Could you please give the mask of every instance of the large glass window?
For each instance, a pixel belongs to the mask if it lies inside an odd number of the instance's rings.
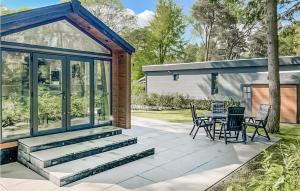
[[[25,53],[21,53],[2,51],[2,75],[1,94],[2,114],[1,118],[2,124],[2,139],[12,139],[20,136],[29,135],[30,133],[30,86],[29,71],[30,65],[29,61],[30,55]]]
[[[1,37],[1,40],[11,42],[23,43],[28,44],[45,46],[52,47],[70,49],[83,51],[87,51],[99,53],[110,53],[110,51],[89,37],[71,24],[64,20],[44,25],[19,32],[9,35]]]
[[[71,126],[74,126],[84,124],[89,124],[90,122],[90,62],[78,61],[70,61],[70,80],[71,102]]]
[[[62,118],[63,120],[62,111],[62,105],[64,93],[63,90],[62,70],[63,66],[62,60],[57,59],[39,58],[37,59],[38,67],[38,109],[38,130],[41,131],[59,128],[63,127],[62,126]]]
[[[111,115],[110,106],[110,62],[106,61],[104,61],[96,60],[94,66],[94,79],[95,103],[95,124],[100,124],[109,120],[110,120],[110,113]]]

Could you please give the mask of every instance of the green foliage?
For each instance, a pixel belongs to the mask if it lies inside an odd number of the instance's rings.
[[[189,103],[194,103],[199,110],[211,110],[211,106],[213,101],[212,99],[201,100],[193,99],[188,96],[184,96],[179,94],[173,94],[161,95],[153,93],[154,94],[141,94],[137,96],[133,96],[132,99],[132,103],[133,105],[137,105],[154,106],[160,108],[186,109],[190,107]],[[225,102],[226,109],[228,107],[235,106],[239,106],[240,102],[235,100],[232,98],[228,98]]]
[[[3,99],[2,102],[2,126],[5,127],[13,125],[16,123],[23,121],[28,121],[29,119],[29,105],[26,103],[29,103],[28,97],[21,97],[16,94],[11,94],[8,99]]]
[[[132,62],[132,76],[133,80],[137,80],[144,76],[144,74],[142,70],[142,66],[150,64],[154,64],[155,57],[153,44],[151,41],[151,35],[149,29],[149,27],[143,27],[145,28],[140,28],[136,29],[131,32],[128,32],[123,35],[126,40],[136,48],[136,51],[134,55],[133,53],[131,64]]]
[[[182,59],[178,61],[187,63],[199,61],[204,61],[204,47],[203,45],[193,44],[187,44],[184,49],[184,54]]]
[[[133,81],[132,84],[131,88],[132,87],[131,91],[132,95],[137,95],[137,96],[145,93],[145,83],[140,83]]]
[[[200,37],[203,41],[204,50],[202,53],[206,60],[213,60],[232,59],[248,57],[267,57],[267,46],[266,35],[267,35],[265,18],[266,16],[266,11],[265,0],[252,0],[248,1],[232,0],[224,0],[220,1],[210,0],[196,0],[192,9],[190,21],[193,27],[193,31],[195,35]],[[280,55],[284,56],[291,55],[295,55],[295,51],[299,56],[299,47],[296,42],[299,42],[299,36],[293,34],[295,32],[293,28],[298,19],[297,14],[300,10],[300,1],[295,1],[282,0],[278,1],[279,23],[283,23],[278,26],[284,26],[284,31],[279,33],[280,41]]]
[[[150,43],[153,43],[154,51],[156,57],[154,63],[162,64],[168,62],[170,62],[175,59],[181,56],[183,52],[184,43],[183,36],[186,25],[184,20],[184,16],[182,10],[179,6],[175,4],[174,0],[159,0],[158,4],[157,4],[155,16],[153,20],[151,21],[149,31],[150,29],[150,35],[151,39]]]
[[[169,62],[174,62],[181,61],[184,56],[184,45],[183,36],[186,25],[185,26],[184,16],[181,8],[177,6],[173,0],[160,0],[157,6],[155,16],[150,25],[143,28],[138,28],[132,31],[128,31],[125,33],[123,33],[123,37],[131,44],[136,48],[136,52],[132,57],[132,79],[137,80],[144,76],[142,69],[143,66],[151,64],[159,64]]]
[[[279,51],[280,55],[289,56],[299,55],[300,51],[300,22],[289,25],[283,28],[279,33]]]
[[[279,152],[272,152],[264,151],[263,158],[260,162],[260,168],[256,170],[258,175],[252,177],[246,186],[238,184],[232,185],[227,188],[227,191],[233,191],[237,190],[241,191],[245,190],[264,191],[296,191],[300,189],[300,143],[290,144],[288,145],[280,144],[278,148]],[[280,153],[280,155],[276,157],[275,153]]]
[[[39,94],[38,107],[39,113],[43,114],[41,115],[43,116],[39,116],[40,119],[44,119],[49,118],[55,119],[61,117],[61,107],[62,103],[61,96],[53,95],[52,96],[49,92],[45,91],[46,92],[42,92],[40,96]]]

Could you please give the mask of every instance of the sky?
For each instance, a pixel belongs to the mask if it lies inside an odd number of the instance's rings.
[[[124,6],[134,12],[137,16],[138,23],[143,26],[147,24],[153,17],[157,2],[157,0],[121,0]],[[27,7],[36,8],[50,5],[57,4],[61,1],[59,0],[0,0],[1,5],[2,4],[10,9],[15,9],[23,7]],[[190,11],[191,8],[194,2],[194,0],[175,0],[177,4],[183,8],[183,11],[185,15],[189,15]],[[192,28],[188,27],[185,32],[184,36],[185,40],[190,41],[192,41],[194,38],[191,33],[191,29]]]

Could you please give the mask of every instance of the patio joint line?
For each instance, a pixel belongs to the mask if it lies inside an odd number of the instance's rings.
[[[192,169],[184,173],[183,175],[185,175],[190,172],[204,165],[209,163],[210,162],[211,162],[211,160],[203,163],[199,165],[198,165]]]

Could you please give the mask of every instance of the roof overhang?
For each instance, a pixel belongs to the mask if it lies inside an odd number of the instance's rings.
[[[94,38],[97,42],[111,50],[120,51],[124,51],[130,54],[136,51],[133,46],[132,46],[116,33],[81,5],[79,1],[75,0],[71,0],[73,1],[65,3],[44,7],[16,13],[0,16],[0,36],[4,36],[25,30],[31,28],[54,22],[61,20],[67,20],[79,29],[90,36]]]
[[[253,58],[255,59],[251,59],[229,60],[216,61],[204,62],[185,63],[175,64],[167,64],[153,65],[143,66],[143,71],[146,72],[167,71],[172,71],[193,70],[198,70],[223,69],[238,68],[263,67],[267,67],[269,61],[265,58]],[[288,65],[300,67],[300,57],[298,56],[285,56],[279,58],[280,66],[286,66]]]

